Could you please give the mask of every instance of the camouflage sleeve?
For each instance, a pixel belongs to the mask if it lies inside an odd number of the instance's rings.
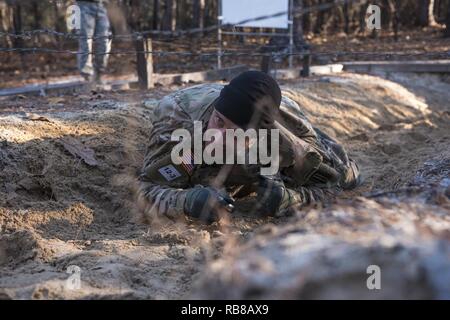
[[[173,219],[184,215],[184,202],[187,191],[189,187],[189,176],[182,166],[173,164],[171,160],[171,151],[176,142],[171,142],[171,135],[174,129],[188,127],[191,122],[189,116],[184,113],[178,106],[172,95],[165,97],[159,102],[154,111],[153,118],[153,126],[151,132],[150,139],[139,180],[140,180],[138,191],[138,204],[140,209],[146,218],[151,219],[163,216]]]
[[[187,191],[186,190],[168,187],[147,181],[141,179],[138,191],[138,203],[142,214],[150,221],[158,217],[165,217],[176,220],[184,215],[184,204]]]
[[[281,115],[283,120],[286,125],[294,130],[296,135],[301,138],[310,143],[315,141],[317,138],[316,132],[314,128],[301,108],[298,103],[291,99],[287,96],[282,96],[282,102],[280,108]]]
[[[331,189],[325,189],[314,187],[300,187],[293,189],[287,187],[287,199],[284,201],[275,215],[275,216],[280,217],[290,215],[298,210],[302,210],[306,206],[316,203],[323,203],[327,202],[331,200],[335,197],[335,191]]]
[[[140,180],[139,195],[140,205],[148,218],[159,216],[165,216],[173,219],[184,215],[184,204],[187,191],[193,184],[192,174],[193,168],[192,163],[173,164],[171,157],[171,152],[176,143],[171,141],[171,135],[175,129],[185,129],[193,133],[193,121],[201,119],[208,107],[219,95],[222,86],[215,84],[205,84],[177,91],[163,98],[156,107],[153,113],[152,120],[153,126]]]
[[[344,148],[336,141],[317,128],[313,127],[304,113],[298,103],[289,98],[284,96],[282,101],[281,112],[284,123],[292,132],[288,131],[286,135],[290,137],[291,144],[294,145],[294,155],[299,154],[306,154],[305,151],[309,150],[305,161],[301,161],[302,157],[292,159],[293,165],[285,170],[286,175],[295,178],[299,185],[307,185],[321,186],[327,188],[331,187],[337,184],[344,189],[350,189],[360,184],[361,180],[358,167],[354,161],[349,158]],[[315,196],[302,191],[304,198],[318,198]],[[303,152],[295,152],[297,144],[303,145],[305,141],[309,146],[305,145],[298,149]],[[290,95],[289,91],[284,93]]]
[[[303,206],[319,202],[324,202],[330,195],[330,197],[335,193],[330,189],[323,189],[318,187],[311,186],[307,187],[298,187],[294,189],[288,189],[290,196],[289,206],[296,205]]]

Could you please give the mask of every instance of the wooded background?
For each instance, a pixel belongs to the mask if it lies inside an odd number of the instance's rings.
[[[396,26],[403,28],[433,26],[437,24],[445,24],[450,26],[450,0],[373,0],[362,1],[362,5],[358,3],[350,3],[298,16],[294,19],[296,38],[306,35],[310,37],[343,32],[350,34],[364,33],[366,29],[364,23],[365,12],[369,4],[378,4],[382,9],[382,29],[391,30]],[[203,28],[217,24],[218,0],[111,0],[109,10],[113,28],[113,33],[118,34],[146,30],[183,30],[193,28]],[[18,33],[35,29],[50,29],[66,33],[65,9],[75,1],[63,0],[46,1],[38,0],[0,0],[0,32]],[[295,8],[315,6],[334,2],[332,0],[294,0]],[[21,38],[1,37],[0,45],[6,47],[20,46]],[[443,31],[445,36],[450,36],[450,27]],[[45,38],[39,41],[46,41]]]
[[[293,66],[304,64],[303,53],[311,50],[312,64],[327,64],[341,61],[392,60],[417,60],[448,59],[450,40],[450,25],[450,0],[355,0],[343,5],[343,0],[293,0],[295,12],[308,11],[294,17],[294,35]],[[137,67],[135,32],[152,31],[153,70],[160,74],[182,73],[216,69],[218,65],[218,41],[217,28],[218,0],[110,0],[108,7],[114,39],[107,74],[118,77],[135,73]],[[9,87],[29,82],[33,79],[44,79],[77,74],[76,54],[78,49],[77,37],[68,34],[65,17],[67,7],[76,2],[71,0],[0,0],[0,77],[3,81],[0,86]],[[228,54],[221,57],[221,65],[227,67],[244,64],[253,68],[260,68],[270,62],[274,69],[286,68],[289,64],[288,37],[248,36],[251,32],[287,33],[284,29],[242,28],[236,27],[234,31],[245,31],[247,36],[235,35],[222,35],[222,51]],[[382,29],[375,32],[368,30],[365,23],[366,10],[371,3],[381,6]],[[202,32],[186,33],[178,31],[192,29]],[[260,53],[267,54],[263,59]],[[226,30],[231,31],[229,25]]]

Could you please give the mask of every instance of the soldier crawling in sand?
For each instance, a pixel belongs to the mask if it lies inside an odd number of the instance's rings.
[[[203,84],[175,92],[163,98],[155,109],[153,126],[148,148],[139,180],[138,203],[147,218],[164,217],[175,220],[186,216],[207,223],[218,221],[224,213],[234,211],[235,200],[256,193],[256,205],[254,214],[260,216],[283,216],[293,208],[300,208],[311,203],[325,201],[342,190],[355,188],[361,181],[358,166],[347,154],[343,147],[319,129],[313,127],[298,104],[282,94],[278,83],[267,74],[256,71],[249,71],[241,74],[225,86],[217,84]],[[174,159],[173,150],[179,143],[173,139],[173,131],[182,128],[192,133],[200,121],[202,132],[214,129],[222,135],[220,142],[224,145],[236,143],[228,138],[225,132],[254,129],[280,133],[278,140],[266,139],[267,144],[277,142],[276,154],[277,171],[264,175],[264,165],[258,160],[254,163],[246,162],[237,164],[209,163],[195,161],[198,151],[193,148],[188,152],[183,152],[178,159]],[[250,149],[251,141],[246,141],[246,152]],[[202,140],[202,147],[207,148],[209,143]]]

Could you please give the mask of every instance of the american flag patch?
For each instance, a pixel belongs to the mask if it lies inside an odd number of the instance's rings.
[[[194,169],[194,159],[192,154],[189,150],[188,152],[182,154],[184,155],[181,158],[181,164],[188,174],[191,175]]]

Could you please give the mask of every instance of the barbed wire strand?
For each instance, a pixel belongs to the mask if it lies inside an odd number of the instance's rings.
[[[248,51],[242,52],[230,52],[224,51],[219,55],[223,57],[230,56],[237,56],[270,57],[277,54],[287,57],[290,56],[303,56],[307,55],[320,56],[326,55],[337,56],[347,55],[368,56],[377,56],[387,58],[395,56],[426,56],[443,56],[450,57],[450,52],[439,51],[437,52],[418,52],[414,53],[394,52],[342,51],[303,51],[290,53],[258,52],[249,53]],[[218,52],[205,53],[201,53],[185,51],[184,52],[176,51],[147,51],[125,50],[115,50],[117,51],[103,52],[96,52],[95,54],[102,55],[126,55],[130,54],[134,55],[138,53],[145,54],[151,54],[157,57],[172,56],[218,56]],[[83,52],[71,50],[65,50],[34,47],[36,48],[0,48],[0,52],[26,52],[35,53],[40,52],[62,54],[83,55],[94,54],[93,52]]]
[[[39,29],[27,31],[24,31],[20,33],[0,32],[0,37],[6,37],[26,39],[28,40],[33,38],[34,36],[43,34],[72,39],[84,39],[95,40],[107,38],[110,39],[132,40],[150,36],[162,35],[163,36],[179,37],[191,34],[202,33],[207,33],[218,29],[218,24],[204,28],[196,28],[185,30],[166,31],[162,30],[149,30],[132,32],[128,34],[95,36],[92,37],[75,33],[60,32],[50,29]],[[341,5],[353,3],[363,4],[365,0],[334,0],[333,2],[321,4],[304,8],[298,8],[291,11],[295,17],[315,12],[327,10]],[[270,15],[266,15],[244,20],[233,24],[223,24],[221,28],[234,27],[246,24],[252,22],[260,21],[278,17],[289,14],[289,11],[282,11]]]
[[[366,52],[344,51],[317,52],[305,50],[290,53],[281,51],[277,52],[255,52],[250,49],[244,51],[241,49],[228,49],[221,53],[215,52],[207,53],[203,52],[175,51],[147,51],[125,50],[118,50],[106,52],[97,52],[94,54],[122,55],[143,53],[144,54],[151,54],[157,57],[170,56],[183,56],[222,57],[233,56],[237,57],[242,56],[265,57],[284,56],[282,57],[297,56],[304,56],[310,54],[316,56],[329,55],[338,57],[344,55],[371,56],[375,56],[387,58],[395,56],[401,56],[416,57],[414,56],[431,57],[441,56],[450,57],[450,52],[432,52],[410,53],[388,52]],[[196,28],[187,30],[171,31],[164,31],[150,30],[138,32],[134,32],[130,34],[92,37],[81,36],[73,33],[58,32],[54,30],[44,29],[26,31],[20,34],[0,32],[0,36],[9,36],[15,38],[32,38],[32,36],[39,34],[48,34],[63,37],[65,41],[68,38],[87,39],[100,39],[106,37],[116,39],[126,39],[130,38],[137,39],[151,35],[181,35],[200,32],[207,32],[217,29],[217,26],[211,26],[206,28]],[[85,52],[37,47],[29,48],[0,48],[0,52],[36,53],[41,52],[45,53],[87,55],[95,52]],[[301,15],[324,10],[328,10],[337,6],[356,2],[361,5],[366,2],[363,0],[336,0],[331,2],[294,10],[293,15]],[[244,20],[230,26],[242,25],[251,22],[263,20],[288,14],[288,12],[285,11]],[[263,49],[276,48],[280,49],[280,45],[266,45],[260,45],[259,50]],[[165,43],[171,45],[170,43]]]

